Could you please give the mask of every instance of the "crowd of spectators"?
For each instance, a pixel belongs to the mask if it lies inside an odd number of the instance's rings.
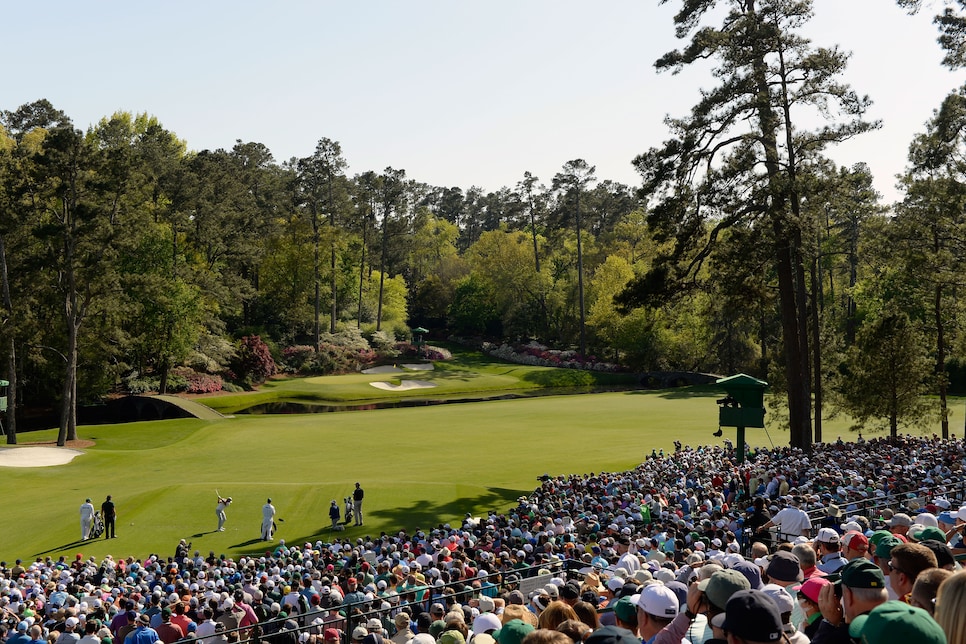
[[[966,449],[962,440],[902,436],[897,441],[877,440],[816,445],[809,454],[789,448],[752,450],[741,463],[729,446],[651,451],[633,471],[541,477],[536,489],[507,510],[467,515],[462,522],[352,539],[339,537],[298,544],[280,543],[267,553],[233,558],[195,551],[183,540],[172,554],[120,559],[77,556],[0,563],[0,639],[13,644],[141,644],[166,643],[218,644],[257,638],[277,644],[468,644],[594,644],[744,642],[933,642],[966,642],[966,575],[955,559],[966,552],[962,536],[966,520],[963,490]]]

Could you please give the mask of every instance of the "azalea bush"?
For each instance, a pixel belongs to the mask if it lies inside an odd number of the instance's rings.
[[[211,374],[201,373],[189,368],[181,367],[172,370],[169,376],[169,389],[173,391],[183,391],[190,394],[199,394],[219,392],[223,389],[223,381],[220,376]],[[172,388],[172,384],[176,379],[178,388]]]
[[[582,356],[572,350],[559,350],[551,349],[534,341],[529,343],[515,346],[505,343],[498,345],[494,343],[484,342],[481,349],[489,355],[510,362],[535,366],[544,366],[607,372],[616,372],[622,370],[621,366],[601,361],[595,356]]]
[[[277,372],[276,364],[266,343],[258,335],[244,336],[239,342],[236,355],[233,359],[231,365],[231,372],[237,382],[250,386],[260,384]]]

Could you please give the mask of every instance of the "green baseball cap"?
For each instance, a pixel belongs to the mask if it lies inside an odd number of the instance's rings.
[[[740,590],[747,590],[751,588],[750,581],[737,570],[725,569],[716,572],[708,579],[699,582],[698,589],[703,592],[711,604],[723,611],[732,595]]]
[[[619,599],[613,606],[613,611],[616,617],[622,621],[622,622],[629,623],[636,618],[637,606],[631,596],[626,596]]]
[[[881,570],[878,566],[864,558],[859,558],[850,562],[840,570],[841,583],[851,588],[885,588],[885,579]]]
[[[862,644],[905,644],[912,642],[919,644],[948,644],[945,633],[935,620],[924,610],[893,599],[880,605],[867,614],[858,616],[849,624],[849,635]]]
[[[876,546],[875,551],[875,556],[880,559],[891,557],[891,552],[894,547],[903,543],[901,540],[893,536],[881,539]]]
[[[870,543],[870,547],[874,548],[883,538],[889,537],[893,536],[891,532],[887,530],[877,530],[870,535],[868,537]]]
[[[912,538],[918,542],[920,542],[932,539],[944,544],[946,543],[946,536],[943,531],[936,527],[929,526],[912,534],[911,533]]]

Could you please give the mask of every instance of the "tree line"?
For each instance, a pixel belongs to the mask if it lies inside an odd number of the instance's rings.
[[[0,347],[13,409],[53,403],[61,410],[60,443],[76,437],[76,405],[100,400],[136,374],[153,374],[163,392],[174,369],[230,374],[230,358],[243,338],[260,335],[275,349],[320,343],[349,329],[373,339],[407,339],[409,328],[427,327],[433,336],[538,341],[639,370],[742,371],[768,379],[786,402],[790,443],[804,447],[822,438],[822,418],[845,411],[863,425],[898,429],[941,417],[944,436],[949,430],[948,393],[964,381],[959,264],[965,255],[963,138],[966,90],[954,91],[911,145],[901,202],[888,209],[874,189],[868,166],[840,167],[824,155],[829,146],[877,127],[863,117],[869,101],[840,80],[849,56],[838,48],[817,47],[798,33],[811,15],[811,2],[796,0],[723,0],[683,4],[675,25],[687,45],[660,58],[657,67],[673,72],[698,61],[715,61],[718,86],[706,91],[688,115],[668,119],[670,139],[634,159],[643,184],[635,188],[597,177],[594,166],[583,158],[566,161],[552,178],[525,173],[515,185],[494,190],[433,186],[392,167],[352,174],[339,143],[323,137],[305,157],[278,161],[264,144],[239,140],[232,148],[196,152],[149,114],[114,113],[83,131],[46,99],[0,113]],[[16,441],[16,414],[10,414],[7,440]]]

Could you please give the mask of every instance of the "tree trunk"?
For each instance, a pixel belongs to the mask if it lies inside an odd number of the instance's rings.
[[[380,277],[378,298],[376,322],[376,331],[381,330],[381,319],[384,288],[384,283],[387,255],[388,231],[389,216],[390,212],[388,208],[384,213],[381,255],[380,260]]]
[[[579,344],[580,354],[583,359],[586,355],[586,333],[583,280],[582,250],[581,235],[580,202],[580,190],[578,186],[576,197],[576,218],[577,252],[578,286],[579,316],[580,327],[579,332]]]
[[[16,342],[14,331],[10,329],[7,333],[7,379],[9,383],[7,399],[8,404],[4,429],[7,444],[17,444],[17,436],[16,413],[18,401],[17,390],[17,365]],[[12,298],[10,290],[5,241],[0,235],[0,283],[4,307],[12,317]]]
[[[319,248],[320,242],[318,218],[317,214],[313,212],[312,217],[314,248],[314,346],[317,351],[320,345],[320,317],[321,313],[320,304],[320,252]]]
[[[12,333],[8,340],[8,378],[9,383],[8,392],[8,403],[7,412],[5,418],[6,424],[4,428],[6,435],[6,443],[12,445],[17,444],[17,420],[18,392],[16,346]]]
[[[357,314],[357,329],[361,329],[361,324],[363,301],[363,290],[365,275],[367,241],[368,219],[363,220],[362,241],[360,267],[360,272],[358,293]]]
[[[946,350],[944,328],[941,309],[943,285],[938,282],[935,288],[934,305],[934,315],[937,332],[936,345],[937,343],[935,374],[938,380],[939,397],[940,401],[941,429],[943,439],[949,439],[949,414],[947,396],[948,385],[946,372],[945,359]]]
[[[327,181],[328,195],[329,221],[331,238],[330,259],[331,278],[330,283],[331,292],[330,313],[330,333],[334,335],[336,331],[337,313],[337,258],[335,216],[332,195],[332,184],[333,178],[330,174]]]
[[[810,387],[808,375],[807,326],[803,326],[803,321],[807,320],[806,313],[801,304],[804,300],[804,275],[796,232],[786,224],[786,208],[795,186],[788,186],[790,177],[783,177],[777,140],[778,122],[772,107],[765,57],[760,48],[759,40],[755,39],[752,66],[753,78],[757,88],[756,109],[759,119],[760,139],[765,155],[765,168],[768,179],[768,193],[772,199],[767,210],[775,234],[776,252],[776,267],[779,284],[779,298],[784,346],[791,446],[807,450],[811,448]],[[747,0],[746,11],[756,30],[760,28],[754,0]],[[792,198],[791,205],[794,210],[798,209],[797,199]]]

